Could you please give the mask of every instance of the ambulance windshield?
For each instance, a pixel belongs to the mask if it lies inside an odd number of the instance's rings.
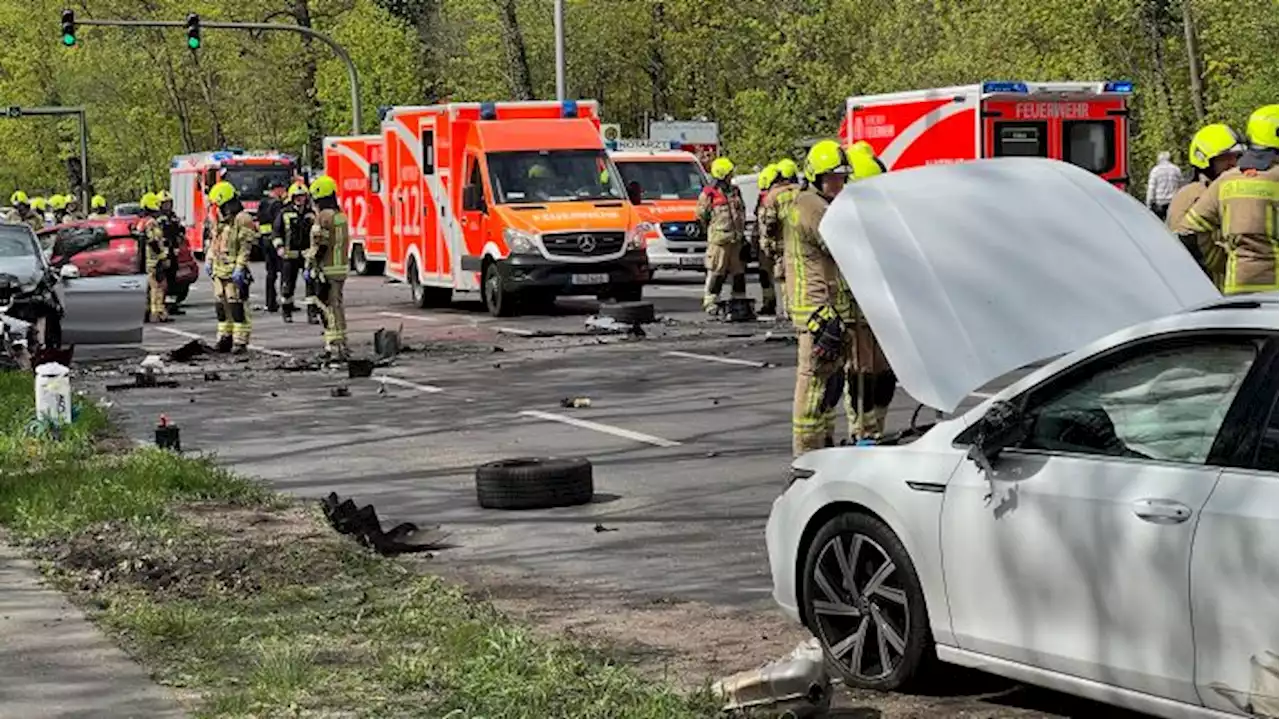
[[[637,161],[615,160],[624,184],[638,183],[642,190],[642,197],[646,200],[692,200],[697,199],[706,181],[701,168],[697,162],[689,160],[663,161]]]
[[[253,201],[260,200],[266,193],[272,181],[279,181],[283,186],[288,187],[293,178],[292,168],[286,165],[260,165],[258,166],[231,166],[225,171],[224,178],[235,186],[240,195],[244,200]]]
[[[487,157],[491,183],[498,204],[542,203],[593,200],[621,200],[624,196],[622,185],[615,176],[604,152],[597,150],[552,150],[489,153]]]

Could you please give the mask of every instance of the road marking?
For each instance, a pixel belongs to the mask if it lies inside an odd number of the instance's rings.
[[[426,393],[436,393],[443,392],[442,388],[431,385],[418,384],[392,376],[380,375],[372,378],[374,380],[383,383],[416,390]]]
[[[376,314],[383,316],[422,322],[432,323],[439,322],[438,318],[422,315],[413,315],[395,312],[383,311]]]
[[[152,329],[177,336],[195,340],[205,341],[201,335],[177,329],[165,327],[153,327]],[[261,346],[260,345],[250,344],[248,348],[255,351],[272,356],[284,358],[292,358],[294,355],[290,353]]]
[[[503,334],[508,334],[522,336],[532,336],[537,333],[533,330],[507,327],[497,327],[496,331]]]
[[[672,447],[681,446],[680,442],[596,422],[545,412],[533,410],[520,411],[520,415],[567,424],[661,447]]]
[[[664,356],[669,356],[710,361],[728,364],[747,366],[758,368],[765,368],[769,364],[765,362],[747,360],[711,355],[700,354],[680,351],[668,351],[663,353]]]

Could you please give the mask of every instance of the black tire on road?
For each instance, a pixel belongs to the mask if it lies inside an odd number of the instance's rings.
[[[615,319],[619,322],[629,324],[652,323],[656,321],[655,311],[652,302],[641,301],[637,302],[623,302],[602,304],[599,311],[601,316]]]
[[[482,508],[512,510],[549,508],[582,505],[591,502],[594,493],[593,474],[591,462],[584,458],[519,458],[492,462],[479,466],[476,471],[477,501]]]
[[[640,283],[620,285],[613,293],[613,297],[619,302],[640,302],[643,298],[643,289],[644,285]]]

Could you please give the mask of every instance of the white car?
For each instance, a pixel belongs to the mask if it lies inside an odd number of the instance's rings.
[[[1277,716],[1278,593],[1277,338],[1280,310],[1276,295],[1221,297],[1181,246],[1141,204],[1084,170],[1056,161],[1017,158],[906,170],[852,185],[832,204],[821,230],[906,391],[923,403],[950,413],[972,392],[1019,367],[1050,361],[965,413],[872,447],[844,447],[813,451],[794,460],[787,489],[773,505],[766,534],[777,603],[814,633],[847,685],[891,691],[918,679],[935,659],[1165,717]]]

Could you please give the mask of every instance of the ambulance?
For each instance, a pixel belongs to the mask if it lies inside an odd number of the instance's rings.
[[[642,201],[640,208],[658,229],[647,243],[647,255],[651,271],[662,270],[703,270],[707,240],[696,218],[697,199],[709,180],[698,157],[694,153],[671,149],[671,143],[644,144],[622,141],[609,154],[620,175],[624,185],[629,189],[634,182],[639,188]]]
[[[258,204],[273,181],[283,182],[287,188],[297,173],[297,161],[291,156],[276,152],[251,152],[231,148],[222,150],[175,156],[171,161],[170,176],[170,191],[174,198],[174,210],[183,223],[189,245],[197,256],[203,255],[207,232],[211,231],[215,216],[205,200],[207,191],[217,182],[224,179],[236,186],[246,210],[256,211]]]
[[[348,219],[351,244],[351,268],[361,275],[382,275],[387,257],[386,217],[383,188],[383,139],[381,135],[366,136],[326,137],[323,143],[325,173],[337,182],[339,202]]]
[[[491,315],[509,316],[525,308],[548,307],[558,295],[589,295],[618,300],[639,300],[649,273],[645,244],[653,229],[627,200],[622,183],[603,146],[596,102],[489,102],[390,108],[381,127],[386,159],[382,172],[387,209],[387,275],[410,285],[415,303],[422,308],[449,304],[456,295],[480,296]]]
[[[1053,158],[1081,166],[1125,190],[1129,183],[1128,151],[1130,127],[1129,107],[1134,85],[1129,81],[1063,82],[988,81],[979,84],[848,98],[840,135],[845,145],[861,140],[869,142],[890,170],[992,157],[1027,156]]]

